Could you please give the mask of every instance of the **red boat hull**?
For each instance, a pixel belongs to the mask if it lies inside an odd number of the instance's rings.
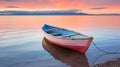
[[[68,39],[62,38],[58,38],[54,36],[52,36],[50,35],[45,33],[45,38],[50,42],[56,45],[66,48],[71,49],[77,51],[81,53],[85,53],[89,47],[93,38],[79,39]]]

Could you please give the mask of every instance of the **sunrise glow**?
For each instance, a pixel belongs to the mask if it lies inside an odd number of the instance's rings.
[[[49,10],[65,10],[76,9],[86,13],[91,14],[91,13],[94,14],[109,14],[113,13],[116,14],[120,14],[120,0],[0,0],[0,5],[1,3],[0,7],[0,11],[5,10],[16,10],[20,11],[18,10],[34,11]]]

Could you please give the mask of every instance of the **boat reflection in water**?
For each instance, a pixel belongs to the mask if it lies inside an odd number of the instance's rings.
[[[71,66],[72,67],[89,67],[89,65],[86,57],[85,54],[82,54],[76,51],[75,51],[61,47],[55,45],[50,42],[46,39],[44,38],[42,42],[43,48],[47,51],[56,59],[66,64]]]

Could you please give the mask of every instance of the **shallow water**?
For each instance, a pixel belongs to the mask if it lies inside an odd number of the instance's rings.
[[[120,52],[120,21],[119,16],[0,16],[0,67],[39,67],[37,66],[46,67],[78,67],[82,66],[87,67],[91,66],[91,67],[96,65],[97,64],[105,63],[110,61],[114,61],[116,59],[120,58],[120,54],[107,54],[102,52],[96,48],[93,44],[93,42],[87,51],[84,55],[81,55],[80,53],[66,49],[55,46],[52,46],[48,45],[50,43],[46,43],[47,45],[46,45],[42,42],[44,41],[43,38],[44,37],[42,33],[41,28],[43,25],[44,24],[48,24],[66,28],[74,30],[90,36],[93,36],[95,44],[101,49],[105,51],[114,52]],[[84,63],[80,61],[84,59]],[[119,67],[120,62],[117,63],[119,63],[118,65]]]

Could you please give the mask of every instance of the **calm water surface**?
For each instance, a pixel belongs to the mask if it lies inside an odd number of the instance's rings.
[[[60,48],[62,47],[52,46],[44,39],[42,38],[44,37],[42,33],[41,28],[43,25],[44,24],[48,24],[66,28],[69,29],[76,30],[74,31],[80,32],[87,35],[92,36],[94,37],[94,41],[97,46],[101,49],[105,51],[116,52],[120,52],[120,16],[0,16],[0,67],[91,67],[95,66],[99,64],[105,64],[110,61],[112,62],[115,60],[120,58],[120,54],[107,54],[99,50],[92,44],[84,55],[82,55],[78,52],[73,51],[68,49]],[[117,62],[118,64],[111,63],[114,65],[119,66],[120,62]]]

